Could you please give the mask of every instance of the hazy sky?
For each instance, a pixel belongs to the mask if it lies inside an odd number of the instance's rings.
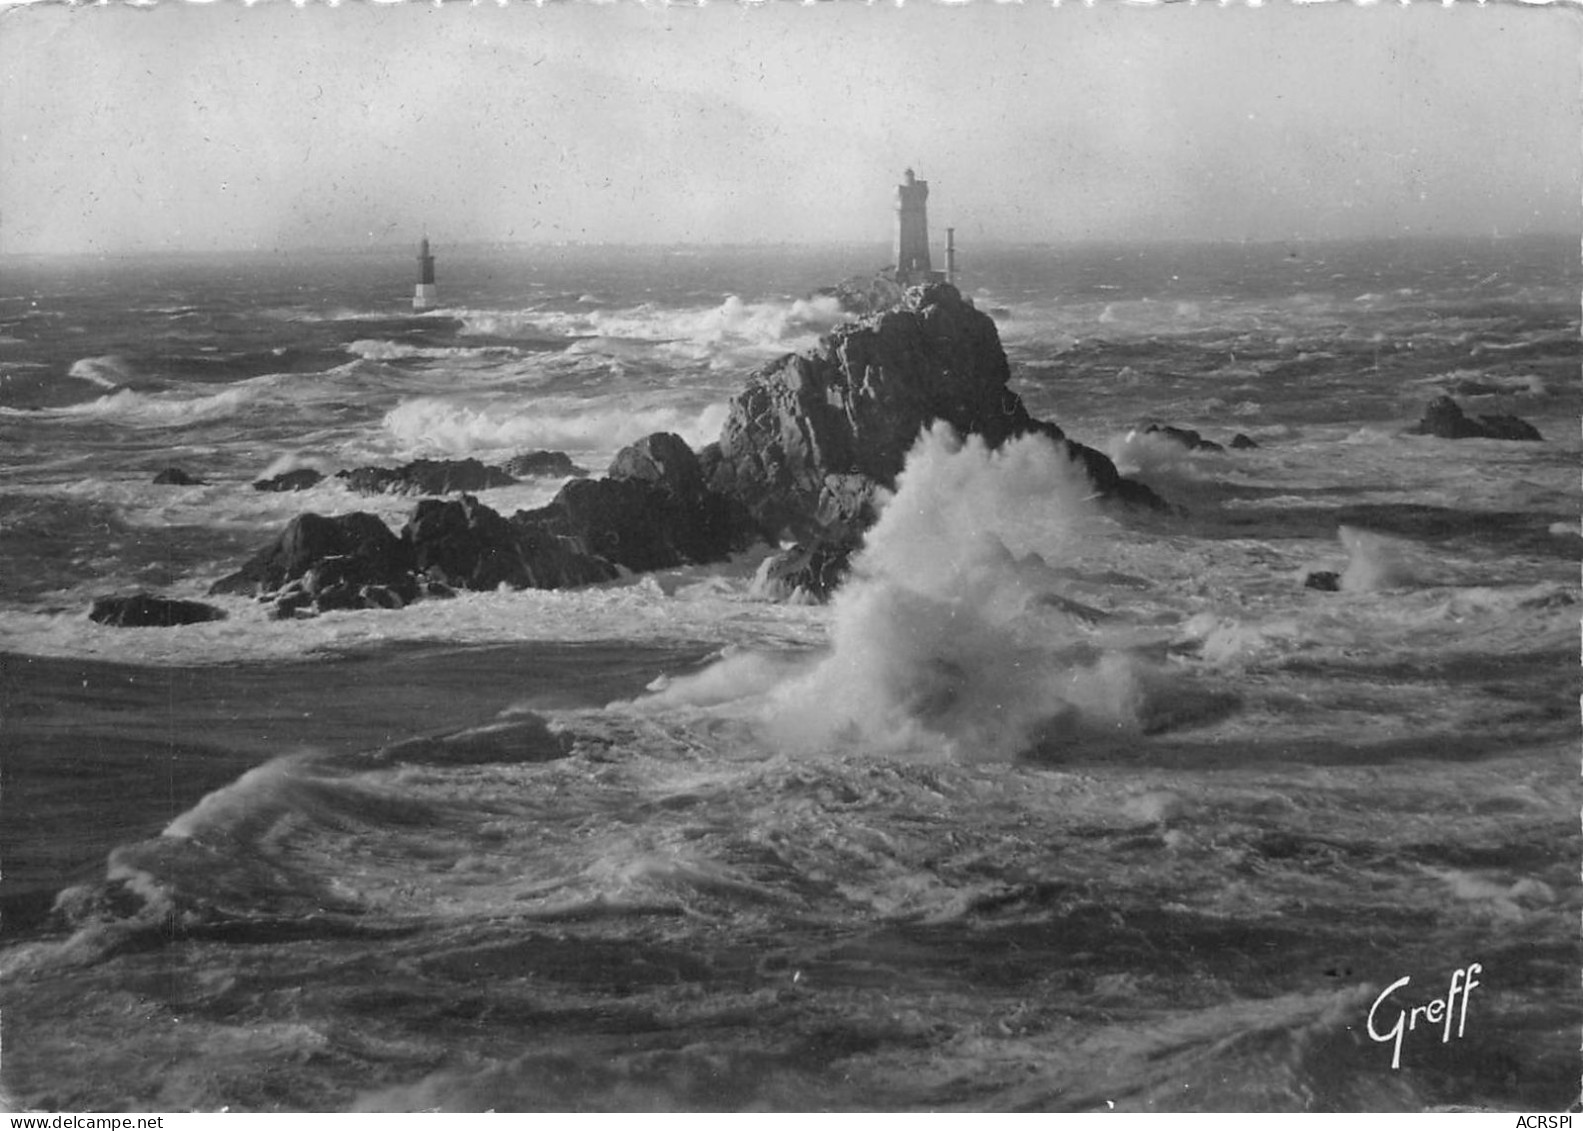
[[[580,3],[475,7],[456,4],[241,5],[223,2],[146,8],[37,5],[0,9],[0,252],[331,246],[409,241],[425,226],[435,240],[884,241],[890,232],[893,187],[908,164],[931,183],[931,225],[955,224],[965,240],[1055,240],[1126,237],[1285,239],[1379,234],[1583,230],[1583,21],[1573,7],[1267,3],[1262,7],[1041,4],[713,4],[699,8]]]

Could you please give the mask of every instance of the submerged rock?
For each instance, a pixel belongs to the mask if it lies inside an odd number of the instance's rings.
[[[138,593],[133,595],[100,597],[94,600],[89,613],[90,620],[113,627],[170,627],[226,619],[225,611],[202,602],[165,598],[146,593]]]
[[[506,474],[519,478],[550,478],[585,477],[589,474],[588,470],[575,464],[564,451],[536,450],[514,456],[501,466]]]
[[[278,492],[297,491],[309,489],[323,480],[324,476],[313,468],[298,468],[267,479],[255,480],[252,485],[255,490],[261,491]]]
[[[1450,396],[1440,396],[1428,405],[1421,420],[1408,432],[1449,439],[1482,438],[1521,441],[1540,441],[1544,438],[1532,425],[1513,415],[1481,415],[1476,418],[1467,416]]]
[[[399,494],[436,496],[457,493],[467,493],[514,484],[518,481],[504,470],[487,466],[476,459],[469,458],[460,461],[420,459],[395,468],[365,467],[337,473],[351,491],[363,494]]]
[[[1313,570],[1305,572],[1302,576],[1303,587],[1326,592],[1339,592],[1341,588],[1341,576],[1338,572],[1327,570]]]
[[[709,488],[740,501],[765,528],[802,538],[818,535],[826,526],[868,525],[875,488],[891,489],[919,432],[935,421],[948,422],[960,435],[977,434],[993,446],[1034,431],[1066,446],[1072,457],[1082,459],[1100,494],[1155,506],[1164,505],[1147,487],[1122,479],[1104,454],[1067,440],[1058,425],[1033,419],[1018,396],[1008,388],[1010,369],[994,322],[946,283],[910,289],[899,306],[836,329],[811,353],[786,355],[751,374],[746,388],[733,399],[720,439],[699,454]]]
[[[175,466],[166,468],[158,473],[151,482],[156,485],[206,485],[206,481],[191,475],[180,468]]]

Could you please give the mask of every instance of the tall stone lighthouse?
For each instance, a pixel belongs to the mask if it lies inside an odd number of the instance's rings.
[[[916,179],[914,169],[908,168],[904,174],[904,180],[896,189],[895,269],[897,283],[907,286],[946,280],[946,273],[932,270],[929,245],[927,215],[928,182]],[[954,247],[949,254],[954,259]]]
[[[438,302],[437,288],[435,282],[434,258],[430,251],[429,242],[425,233],[420,243],[418,256],[419,268],[419,279],[416,285],[412,302],[413,312],[422,312],[433,308]]]

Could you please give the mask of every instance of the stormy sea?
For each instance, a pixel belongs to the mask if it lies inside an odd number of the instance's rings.
[[[416,499],[355,493],[335,470],[554,450],[598,476],[621,447],[658,430],[706,445],[755,368],[816,343],[850,316],[820,287],[886,262],[885,247],[451,248],[437,242],[440,306],[413,314],[410,251],[10,260],[0,282],[0,1102],[16,1111],[989,1110],[1564,1110],[1580,1090],[1579,771],[1580,352],[1576,240],[1532,237],[1456,241],[963,247],[959,289],[995,322],[1022,401],[1165,498],[1168,510],[1110,505],[1052,442],[1031,434],[994,450],[941,426],[921,433],[847,580],[828,603],[780,598],[761,583],[769,548],[575,589],[474,591],[387,608],[279,618],[251,596],[206,594],[299,515],[371,512],[399,531]],[[95,598],[141,592],[210,602],[225,618],[174,627],[113,627],[88,618]],[[1469,414],[1520,416],[1540,440],[1444,439],[1411,431],[1429,403],[1448,394]],[[476,492],[500,515],[546,503],[566,479],[551,473]],[[257,491],[253,482],[308,468],[326,476],[300,491]],[[1192,448],[1149,424],[1192,429],[1219,447]]]

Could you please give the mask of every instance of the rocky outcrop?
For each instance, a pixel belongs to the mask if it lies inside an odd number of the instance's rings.
[[[1307,588],[1325,592],[1339,592],[1341,588],[1341,574],[1335,571],[1323,570],[1310,570],[1304,572],[1301,576],[1302,585]]]
[[[395,468],[365,467],[336,473],[349,489],[359,494],[398,494],[432,496],[467,493],[515,484],[517,480],[502,469],[486,466],[475,458],[456,461],[419,459]]]
[[[172,466],[164,469],[157,474],[152,481],[154,485],[177,485],[181,486],[200,485],[206,485],[206,481],[191,475],[180,468]]]
[[[507,474],[519,478],[552,478],[585,477],[589,474],[588,470],[575,464],[564,451],[535,450],[512,457],[501,467]]]
[[[942,420],[962,434],[979,434],[992,446],[1034,431],[1063,444],[1084,463],[1101,495],[1163,506],[1149,488],[1122,479],[1106,455],[1067,440],[1057,425],[1033,419],[1009,385],[1010,369],[994,322],[946,283],[910,289],[899,306],[834,330],[814,352],[784,356],[750,375],[746,388],[734,398],[720,440],[699,454],[708,487],[741,502],[764,527],[806,539],[830,527],[860,528],[868,524],[875,489],[892,487],[920,430]]]
[[[674,494],[690,494],[703,490],[703,479],[698,459],[686,442],[673,433],[653,433],[619,451],[613,460],[607,474],[610,479],[635,480],[663,487]]]
[[[305,490],[317,485],[325,477],[318,471],[311,468],[298,468],[269,478],[254,481],[252,485],[255,490],[273,492],[285,492]]]
[[[166,598],[144,593],[130,595],[100,597],[93,601],[89,614],[90,620],[112,627],[170,627],[225,619],[225,611],[201,602]]]
[[[723,560],[759,540],[763,533],[743,506],[706,488],[697,457],[678,436],[656,433],[619,452],[610,477],[569,481],[547,506],[505,517],[466,493],[459,499],[428,498],[420,501],[398,537],[378,517],[362,512],[331,518],[308,513],[293,520],[276,540],[234,573],[211,586],[210,593],[252,595],[274,602],[276,615],[287,616],[345,608],[399,608],[421,597],[447,595],[459,589],[570,588],[614,580],[623,568],[636,572]]]
[[[674,434],[655,433],[618,452],[606,478],[574,480],[564,485],[549,505],[530,511],[518,511],[511,521],[568,540],[580,552],[637,572],[722,560],[762,539],[764,531],[741,503],[707,487],[699,460],[682,439]]]
[[[563,588],[611,580],[623,570],[640,572],[722,560],[758,542],[790,532],[802,543],[765,567],[764,587],[823,600],[840,582],[862,534],[877,519],[881,495],[891,489],[921,431],[940,420],[995,447],[1029,433],[1046,437],[1082,463],[1100,497],[1159,508],[1165,505],[1148,487],[1122,477],[1104,453],[1067,440],[1058,425],[1033,418],[1009,386],[1010,370],[994,321],[945,283],[900,292],[888,280],[848,291],[850,300],[891,307],[836,329],[811,353],[783,357],[753,373],[732,404],[719,440],[696,454],[675,434],[655,433],[619,452],[604,479],[572,478],[547,505],[503,518],[469,493],[512,476],[474,461],[419,461],[394,470],[367,468],[341,474],[353,490],[462,493],[461,499],[422,501],[398,538],[373,515],[302,516],[238,572],[216,583],[211,592],[265,594],[287,615],[315,607],[394,607],[424,595],[497,586]],[[520,456],[511,467],[567,473],[564,452]],[[255,487],[283,490],[291,473]]]
[[[1540,441],[1544,438],[1532,425],[1513,415],[1481,415],[1476,418],[1468,417],[1450,396],[1440,396],[1428,405],[1422,418],[1409,432],[1449,439],[1482,438],[1519,441]]]
[[[275,541],[255,554],[241,569],[213,584],[208,593],[260,596],[276,595],[291,582],[302,581],[316,602],[318,591],[341,586],[389,588],[407,601],[418,595],[410,547],[375,515],[359,512],[332,518],[310,513],[295,517]],[[312,585],[308,585],[311,571],[328,571],[316,574]]]
[[[1195,430],[1166,425],[1151,424],[1144,430],[1145,434],[1156,434],[1172,440],[1191,451],[1202,451],[1214,453],[1223,453],[1226,449],[1221,444],[1208,440]]]
[[[611,580],[619,573],[609,561],[584,551],[581,547],[518,515],[509,520],[466,494],[458,501],[423,500],[403,529],[402,539],[411,550],[414,568],[428,581],[460,589],[488,590],[500,587],[548,589],[567,588]]]
[[[1234,435],[1229,443],[1229,447],[1234,450],[1254,450],[1260,448],[1257,442],[1243,433],[1238,432]]]

